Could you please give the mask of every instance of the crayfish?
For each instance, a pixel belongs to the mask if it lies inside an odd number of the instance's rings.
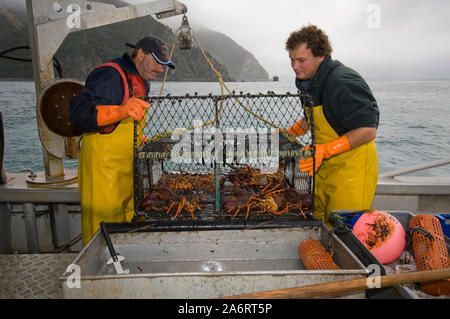
[[[312,205],[312,196],[308,194],[306,195],[301,195],[294,189],[282,188],[280,184],[273,186],[269,183],[265,188],[258,193],[248,188],[241,188],[235,185],[231,192],[231,196],[224,203],[223,208],[228,213],[233,213],[232,219],[234,219],[241,209],[246,208],[246,220],[248,217],[251,210],[254,213],[267,213],[276,215],[280,215],[289,211],[298,209],[306,220],[307,218],[303,211],[311,209]]]
[[[213,193],[215,189],[215,178],[214,174],[193,174],[182,172],[179,174],[163,174],[155,188],[165,187],[169,188],[174,191],[183,191],[202,190],[206,192]],[[222,185],[225,181],[225,178],[222,174],[220,177],[220,182]]]
[[[247,218],[250,210],[253,204],[252,205],[251,199],[256,195],[253,190],[242,189],[238,187],[234,187],[231,193],[231,197],[226,200],[223,205],[223,209],[228,213],[234,212],[232,219],[234,219],[241,209],[247,208]]]
[[[277,173],[273,174],[263,174],[257,169],[248,165],[243,165],[236,167],[232,167],[232,171],[228,175],[229,181],[236,185],[247,187],[262,187],[266,186],[270,184],[279,184],[286,187],[287,183],[284,173],[284,166],[282,162],[280,162],[279,167]]]
[[[174,219],[176,219],[182,210],[184,210],[190,213],[193,219],[195,218],[194,213],[197,210],[203,210],[200,204],[202,200],[200,196],[190,199],[184,196],[178,195],[169,188],[164,186],[154,192],[150,192],[145,195],[143,200],[141,204],[141,208],[146,211],[150,211],[154,210],[159,211],[166,211],[166,215],[170,213],[174,206],[178,206],[175,214]]]

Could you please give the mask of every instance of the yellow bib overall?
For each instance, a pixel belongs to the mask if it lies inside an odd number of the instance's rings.
[[[121,222],[130,221],[134,214],[133,195],[133,143],[134,121],[131,117],[122,121],[111,134],[101,134],[97,133],[87,134],[83,137],[81,153],[79,163],[80,195],[80,200],[82,204],[82,238],[84,246],[98,229],[101,221],[108,222]]]
[[[326,223],[331,212],[335,210],[363,210],[370,209],[374,198],[378,177],[378,157],[374,140],[361,146],[342,153],[324,161],[316,173],[314,207],[314,218],[321,219]],[[323,110],[323,106],[313,107],[316,144],[322,144],[330,142],[339,138],[339,136],[326,119]],[[305,113],[309,114],[309,110]]]
[[[111,133],[106,134],[96,133],[85,134],[83,137],[78,169],[80,198],[82,213],[82,242],[84,247],[100,227],[100,222],[130,222],[134,215],[133,159],[134,119],[130,117],[121,121]],[[145,89],[137,75],[132,78],[133,90],[133,96],[145,96]],[[124,104],[128,99],[129,88],[122,69],[119,70],[124,81]],[[140,122],[140,128],[145,126],[145,116]],[[142,143],[142,133],[138,138],[138,143]]]

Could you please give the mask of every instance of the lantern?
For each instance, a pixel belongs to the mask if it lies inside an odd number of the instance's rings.
[[[193,39],[192,30],[190,26],[187,18],[185,14],[182,19],[182,21],[181,25],[179,29],[179,33],[177,37],[177,43],[180,50],[190,50],[193,46]]]

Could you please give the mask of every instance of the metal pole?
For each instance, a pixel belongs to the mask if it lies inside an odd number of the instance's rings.
[[[35,11],[39,9],[34,7],[39,5],[36,0],[27,0],[27,5],[29,38],[33,64],[33,70],[37,102],[45,86],[49,83],[54,80],[54,76],[53,63],[49,63],[48,65],[41,65],[41,60],[39,57],[39,36],[36,27],[37,24],[35,20]],[[63,161],[49,153],[44,146],[42,148],[45,173],[46,178],[52,179],[65,176],[64,175]],[[38,110],[39,105],[37,104],[36,109],[37,123],[39,135],[47,134],[47,130]],[[64,141],[62,137],[54,136],[50,132],[50,135],[58,142],[63,143]],[[40,139],[42,143],[42,137]]]
[[[36,254],[40,253],[39,236],[38,238],[37,222],[35,213],[34,204],[32,203],[23,203],[24,217],[23,215],[26,232],[28,249],[28,253],[32,254]]]
[[[61,247],[64,244],[70,241],[70,231],[69,212],[69,208],[67,204],[61,204],[55,203],[50,206],[52,206],[50,218],[51,222],[53,245],[57,248]]]
[[[6,254],[10,253],[11,239],[11,214],[6,203],[0,203],[0,254]]]
[[[2,114],[0,111],[0,185],[6,184],[7,181],[5,168],[3,160],[4,158],[4,134],[3,125]]]
[[[215,210],[217,214],[219,213],[221,208],[220,207],[220,178],[221,170],[220,163],[218,163],[217,153],[218,151],[217,146],[215,149],[216,156],[215,165]],[[215,137],[216,147],[217,145],[217,141],[216,139],[217,135],[217,131],[218,131],[220,127],[219,122],[218,101],[216,98],[215,103],[215,111],[216,133]]]
[[[419,165],[406,168],[407,169],[402,169],[385,173],[379,176],[382,177],[394,177],[416,172],[424,170],[442,166],[450,164],[450,158],[447,159],[433,162],[426,164]]]

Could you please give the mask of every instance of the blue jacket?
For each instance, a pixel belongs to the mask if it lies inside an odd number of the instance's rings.
[[[124,97],[124,90],[121,76],[116,70],[110,67],[104,67],[93,70],[88,76],[86,81],[84,90],[70,101],[70,122],[76,126],[85,133],[96,132],[100,129],[97,123],[97,105],[121,105]],[[139,75],[132,59],[126,52],[123,56],[112,60],[119,64],[125,72],[135,75]],[[147,96],[150,89],[150,85],[148,81],[144,81]]]

